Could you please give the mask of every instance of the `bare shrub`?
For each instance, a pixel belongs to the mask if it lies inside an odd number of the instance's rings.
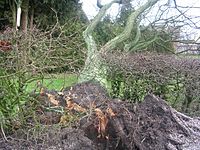
[[[9,51],[1,50],[0,53],[0,95],[1,99],[0,110],[0,118],[1,122],[5,122],[1,120],[11,120],[4,124],[12,124],[13,117],[18,115],[21,106],[23,107],[24,103],[30,99],[30,98],[26,90],[28,85],[32,82],[41,79],[43,79],[45,74],[51,73],[70,72],[74,72],[78,70],[83,65],[84,59],[84,42],[82,39],[82,33],[84,26],[81,26],[77,31],[75,20],[72,25],[66,24],[60,27],[59,23],[45,31],[41,31],[36,28],[26,33],[20,31],[16,31],[12,29],[5,30],[1,36],[3,40],[10,43]]]
[[[111,53],[113,54],[102,54],[102,56],[106,61],[107,64],[109,64],[108,73],[108,81],[111,82],[111,91],[114,95],[112,96],[119,96],[125,99],[129,99],[133,101],[139,101],[148,93],[153,93],[163,98],[169,102],[173,106],[182,111],[187,112],[192,110],[199,111],[200,89],[200,60],[192,58],[184,58],[180,56],[163,54],[153,53],[140,53],[124,55]]]

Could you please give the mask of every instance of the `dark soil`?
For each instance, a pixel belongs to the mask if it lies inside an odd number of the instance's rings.
[[[37,114],[40,118],[42,114],[48,118],[48,121],[43,121],[46,119],[40,119],[40,126],[38,127],[28,128],[30,130],[20,129],[10,136],[5,136],[0,139],[0,149],[4,150],[23,149],[42,149],[55,150],[59,149],[70,150],[137,150],[200,150],[200,118],[191,118],[178,112],[166,104],[165,101],[150,94],[145,97],[143,102],[139,104],[133,104],[123,101],[109,98],[104,89],[95,83],[89,82],[86,83],[78,84],[69,89],[64,90],[61,94],[55,91],[44,91],[41,93],[40,100],[44,107],[40,107],[41,111]],[[71,127],[66,127],[62,125],[63,121],[63,116],[59,113],[40,113],[46,111],[42,108],[53,105],[58,105],[63,108],[72,116],[79,114],[79,117],[71,125]]]

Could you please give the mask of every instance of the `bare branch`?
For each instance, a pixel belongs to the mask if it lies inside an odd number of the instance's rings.
[[[127,50],[127,52],[130,51],[131,48],[136,45],[139,40],[141,36],[140,26],[138,24],[137,26],[136,33],[134,41],[129,42],[131,43],[126,44],[124,48],[126,52]]]
[[[139,16],[143,13],[144,13],[144,11],[151,7],[159,1],[160,0],[148,0],[148,2],[147,2],[136,10],[132,12],[128,19],[127,24],[124,29],[124,31],[113,39],[108,42],[102,47],[102,51],[108,51],[114,49],[116,46],[118,44],[129,38],[131,34],[132,29],[133,31],[134,26],[138,24],[138,21],[137,20]]]
[[[117,0],[114,0],[108,4],[104,5],[100,10],[98,14],[97,14],[92,22],[91,22],[83,33],[83,35],[88,47],[88,53],[89,55],[95,53],[97,49],[96,44],[92,36],[92,32],[93,32],[97,25],[100,21],[105,15],[106,11],[111,7],[113,3],[118,3],[121,1]],[[100,0],[96,1],[98,2]]]
[[[101,0],[97,0],[97,6],[101,9],[103,6],[100,1]]]

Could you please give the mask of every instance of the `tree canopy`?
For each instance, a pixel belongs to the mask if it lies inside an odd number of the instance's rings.
[[[22,8],[22,21],[21,19],[22,28],[27,28],[25,27],[32,28],[33,24],[41,28],[46,28],[55,25],[58,20],[60,24],[63,24],[69,20],[73,18],[77,18],[79,20],[83,22],[87,21],[86,17],[81,8],[81,3],[80,5],[79,0],[62,0],[58,3],[57,1],[53,0],[50,1],[46,0],[31,0],[33,1],[25,0],[17,0],[19,1],[13,0],[1,0],[0,3],[1,10],[0,11],[0,15],[2,19],[1,23],[6,22],[0,26],[2,26],[2,29],[5,25],[14,24],[11,26],[15,27],[16,22],[16,18],[17,8],[19,4]]]

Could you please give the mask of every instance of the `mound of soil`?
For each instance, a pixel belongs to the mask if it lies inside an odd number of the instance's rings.
[[[19,130],[11,136],[7,137],[7,141],[3,140],[3,137],[0,141],[0,149],[45,149],[88,150],[153,150],[157,149],[162,150],[200,150],[200,118],[192,118],[178,112],[166,104],[165,101],[151,94],[147,95],[144,99],[144,101],[139,104],[132,104],[125,101],[110,99],[103,88],[98,83],[86,82],[86,83],[78,84],[69,89],[67,89],[61,92],[57,92],[43,91],[42,97],[49,101],[52,105],[62,107],[72,115],[79,113],[81,114],[78,120],[70,127],[55,126],[48,124],[48,126],[44,125],[38,130],[22,132]]]

